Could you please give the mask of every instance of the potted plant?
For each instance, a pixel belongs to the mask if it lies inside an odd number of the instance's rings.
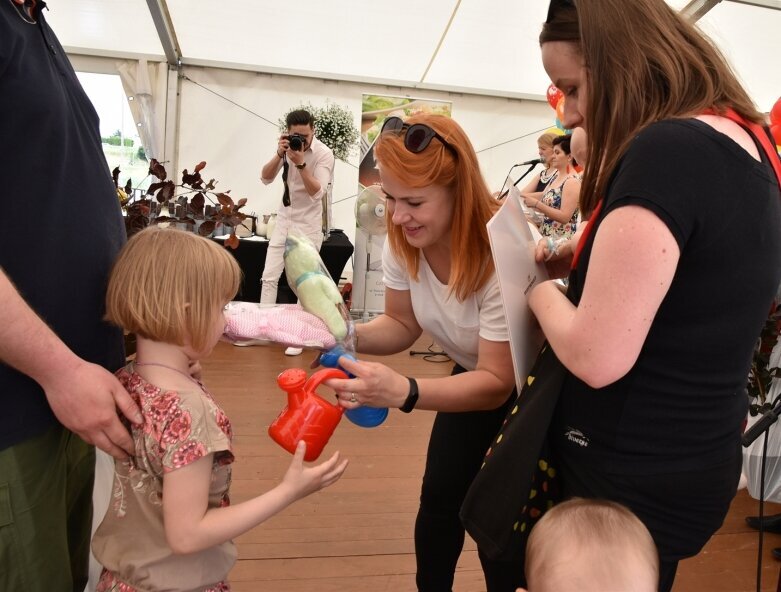
[[[230,190],[223,192],[215,191],[216,181],[212,178],[206,183],[200,173],[207,166],[205,161],[198,163],[190,174],[187,169],[183,169],[180,185],[169,179],[164,165],[155,159],[150,160],[149,174],[158,180],[151,184],[143,198],[135,201],[128,195],[131,189],[130,179],[122,190],[118,187],[119,169],[115,168],[113,172],[114,181],[120,202],[126,209],[126,228],[129,237],[150,224],[159,224],[165,222],[184,225],[197,231],[201,236],[211,236],[219,224],[230,229],[229,237],[224,243],[226,247],[237,248],[239,243],[235,228],[250,217],[240,211],[247,201],[245,197],[235,202],[229,194]]]

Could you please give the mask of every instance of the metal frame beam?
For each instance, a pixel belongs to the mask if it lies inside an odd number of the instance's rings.
[[[781,10],[781,0],[729,0],[736,3],[766,8],[777,10]]]
[[[176,67],[180,66],[182,54],[180,49],[171,17],[166,4],[166,0],[147,0],[147,4],[168,62],[172,66]]]
[[[711,10],[715,6],[723,0],[691,0],[686,6],[681,9],[680,13],[689,18],[692,22],[696,22]],[[781,0],[727,0],[735,3],[777,10],[781,10]]]
[[[695,22],[702,18],[708,12],[722,0],[691,0],[687,5],[680,10],[681,14],[686,17],[692,22]]]

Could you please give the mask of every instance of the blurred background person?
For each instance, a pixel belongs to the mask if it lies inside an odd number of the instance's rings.
[[[551,132],[547,132],[539,136],[537,140],[538,152],[544,170],[534,176],[525,187],[521,190],[521,194],[524,194],[540,198],[545,190],[549,183],[555,179],[559,171],[551,165],[551,160],[553,153],[553,141],[559,136]]]
[[[290,112],[286,118],[287,132],[279,137],[274,156],[262,167],[261,180],[265,186],[271,183],[282,170],[283,192],[281,207],[277,211],[277,223],[269,240],[264,269],[262,274],[260,303],[276,304],[278,284],[284,266],[284,248],[288,233],[294,230],[309,239],[318,251],[323,243],[323,197],[333,179],[335,159],[332,151],[314,136],[314,118],[308,111],[301,109]],[[302,353],[302,348],[288,347],[285,355],[298,355]]]
[[[552,167],[556,172],[555,177],[546,187],[541,197],[537,198],[535,193],[522,195],[525,205],[540,214],[542,218],[539,224],[540,233],[544,236],[556,239],[571,238],[577,229],[578,211],[578,202],[581,184],[581,179],[574,169],[576,162],[571,153],[571,139],[569,135],[554,137],[552,155],[550,161]]]

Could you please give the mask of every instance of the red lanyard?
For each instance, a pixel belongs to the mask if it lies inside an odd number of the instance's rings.
[[[604,203],[604,199],[600,199],[598,202],[591,215],[586,223],[586,228],[580,238],[576,247],[571,265],[572,271],[576,268],[580,255],[588,238],[593,231],[595,224],[592,224],[592,219],[595,223]]]

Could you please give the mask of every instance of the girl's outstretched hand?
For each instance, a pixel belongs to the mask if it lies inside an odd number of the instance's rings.
[[[318,465],[309,467],[304,465],[304,457],[306,449],[306,444],[302,439],[297,445],[292,461],[283,479],[281,487],[289,489],[295,500],[300,499],[327,487],[336,482],[343,474],[348,464],[348,459],[341,459],[338,451],[333,454],[330,459]]]

